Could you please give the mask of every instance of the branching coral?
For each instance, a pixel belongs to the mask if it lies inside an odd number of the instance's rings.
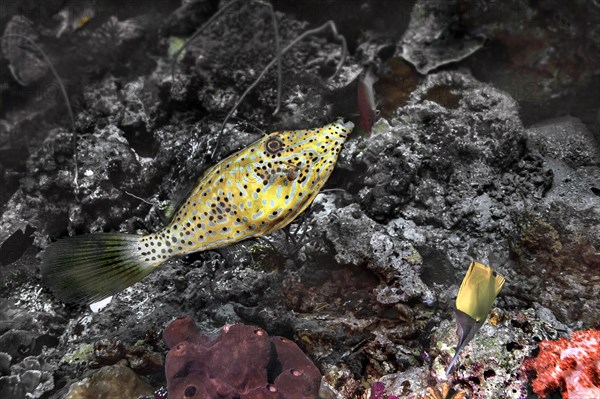
[[[269,337],[265,331],[257,327],[239,324],[224,327],[216,338],[211,338],[200,333],[190,317],[177,319],[168,325],[163,336],[165,342],[170,348],[166,361],[166,372],[169,398],[206,398],[275,399],[309,399],[317,397],[321,376],[317,368],[292,341],[281,337]]]
[[[529,359],[524,362],[523,367],[526,371],[535,371],[536,377],[532,383],[534,392],[543,398],[555,390],[560,390],[564,399],[583,399],[600,397],[600,330],[586,330],[574,332],[570,339],[562,338],[555,341],[544,340],[539,344],[540,352],[536,358]]]

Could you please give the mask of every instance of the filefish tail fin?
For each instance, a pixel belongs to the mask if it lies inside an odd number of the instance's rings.
[[[145,244],[149,242],[153,245],[152,240],[148,236],[113,233],[102,233],[78,236],[62,239],[49,245],[43,256],[42,269],[43,280],[62,301],[66,302],[93,303],[117,293],[139,281],[149,274],[166,260],[166,256],[157,256],[150,251]]]
[[[452,359],[445,373],[449,374],[455,362],[462,351],[474,337],[476,333],[483,325],[485,320],[481,322],[478,322],[467,314],[455,308],[457,327],[458,343],[455,354]]]
[[[452,370],[453,367],[460,354],[460,349],[457,347],[455,354],[453,357],[446,370],[446,375],[449,375]]]

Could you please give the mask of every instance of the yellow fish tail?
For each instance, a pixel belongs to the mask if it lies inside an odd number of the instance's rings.
[[[158,241],[153,235],[146,236],[129,234],[111,233],[102,233],[98,234],[90,234],[62,239],[49,245],[45,252],[42,267],[42,275],[45,282],[62,301],[70,302],[93,303],[117,293],[139,281],[149,274],[163,263],[169,257],[157,251]]]

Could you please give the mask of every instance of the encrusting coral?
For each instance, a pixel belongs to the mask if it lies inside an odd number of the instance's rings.
[[[369,399],[400,399],[404,398],[419,399],[467,399],[466,393],[454,391],[448,382],[443,382],[439,385],[434,385],[428,386],[425,393],[414,395],[404,396],[390,395],[386,395],[386,385],[382,382],[379,381],[372,384]]]
[[[383,398],[392,399],[397,399],[397,396],[392,395],[390,396],[385,396],[385,384],[382,382],[375,382],[371,387],[371,392],[369,398],[370,399],[385,399]]]
[[[271,399],[311,399],[317,397],[321,378],[320,372],[295,343],[283,337],[269,337],[262,328],[242,324],[226,325],[215,338],[201,334],[191,317],[183,317],[175,320],[166,327],[162,338],[170,349],[166,359],[166,367],[167,386],[169,397],[180,398],[210,398]]]
[[[540,352],[536,358],[527,359],[522,366],[527,371],[534,371],[536,375],[532,385],[535,393],[544,398],[552,392],[560,389],[563,399],[595,398],[600,396],[600,330],[585,330],[573,332],[571,339],[561,338],[555,341],[545,340],[539,343]]]

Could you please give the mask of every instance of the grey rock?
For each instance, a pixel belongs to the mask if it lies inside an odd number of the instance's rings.
[[[548,205],[557,202],[568,203],[571,208],[578,210],[590,210],[593,212],[597,209],[600,203],[600,167],[594,166],[585,166],[577,168],[573,168],[563,162],[552,159],[548,159],[545,164],[552,170],[553,174],[552,188],[548,192],[543,201]]]
[[[12,375],[10,376],[4,376],[0,377],[0,394],[2,398],[11,399],[21,399],[25,398],[26,392],[26,387],[20,383],[20,378],[16,375]]]
[[[21,374],[21,383],[25,385],[26,390],[31,398],[38,398],[48,391],[52,390],[54,387],[54,381],[52,373],[38,370],[29,370]]]
[[[481,217],[479,225],[491,229],[506,216],[504,205],[522,203],[523,197],[540,198],[551,184],[551,174],[545,169],[541,159],[526,148],[522,125],[519,119],[517,104],[507,95],[464,74],[444,72],[428,76],[411,95],[410,104],[396,111],[396,120],[386,127],[382,122],[374,127],[379,132],[366,141],[351,142],[343,149],[338,167],[353,174],[356,178],[348,182],[348,190],[357,191],[361,207],[377,221],[400,215],[399,209],[417,206],[419,215],[409,217],[419,224],[439,223],[449,228],[470,215]],[[433,88],[442,86],[450,90],[458,99],[454,108],[440,104],[428,99],[427,94]],[[473,213],[474,206],[482,210]],[[476,203],[471,200],[480,196]],[[486,224],[491,218],[494,222]]]
[[[264,291],[268,285],[270,280],[268,274],[262,271],[258,271],[248,267],[218,271],[213,286],[213,295],[221,301],[234,300],[246,306],[255,306],[259,301],[257,294]]]
[[[23,310],[16,306],[12,300],[4,300],[0,302],[0,311],[2,316],[0,316],[0,335],[10,330],[32,330],[35,326],[34,316],[30,313]]]
[[[477,81],[467,74],[454,72],[442,72],[427,76],[423,83],[411,94],[409,104],[397,110],[395,118],[389,122],[381,121],[374,126],[375,134],[367,140],[350,140],[342,151],[338,167],[353,177],[341,183],[351,192],[357,192],[356,197],[363,211],[376,221],[386,223],[386,230],[390,235],[407,239],[416,246],[436,248],[452,267],[445,271],[448,281],[459,279],[472,259],[491,264],[504,274],[510,272],[510,250],[507,238],[515,230],[512,214],[526,208],[530,202],[539,201],[550,189],[553,177],[552,172],[541,156],[527,147],[523,127],[520,121],[516,102],[505,93]],[[435,87],[443,87],[456,99],[451,102],[431,98],[428,93]],[[441,299],[451,296],[445,287],[437,292]]]
[[[600,234],[598,223],[600,204],[586,209],[578,209],[566,202],[556,201],[540,206],[540,212],[523,213],[517,221],[517,229],[511,241],[511,247],[515,260],[516,270],[526,277],[519,282],[520,291],[530,293],[543,306],[551,310],[558,320],[571,328],[592,328],[600,317],[600,288],[598,284],[599,278],[596,272],[600,259]],[[543,284],[544,290],[538,291]]]
[[[201,26],[215,11],[214,4],[206,0],[194,0],[190,1],[184,1],[181,6],[171,13],[166,19],[161,29],[163,35],[189,35]]]
[[[570,116],[567,116],[544,121],[527,128],[526,135],[533,147],[537,148],[542,155],[561,161],[572,167],[589,166],[600,164],[600,147],[587,127],[577,118]]]
[[[543,306],[538,303],[534,303],[534,307],[536,314],[536,318],[543,322],[547,323],[553,328],[558,331],[564,332],[569,330],[568,326],[558,321],[556,317],[551,310]]]
[[[17,359],[21,358],[25,355],[34,354],[33,352],[35,345],[35,340],[36,334],[30,331],[16,330],[9,330],[0,336],[0,347],[7,351],[10,356]]]
[[[13,76],[16,81],[23,86],[27,86],[41,79],[47,72],[49,67],[42,55],[29,41],[37,42],[39,37],[30,20],[22,15],[14,15],[6,25],[3,35],[7,38],[2,40],[2,53],[10,63],[10,69]],[[28,40],[16,36],[25,36]]]
[[[409,301],[414,298],[418,298],[426,304],[432,305],[435,299],[434,295],[430,290],[420,279],[418,275],[421,259],[416,249],[409,244],[389,235],[382,231],[377,231],[377,223],[364,214],[356,204],[338,209],[325,216],[320,216],[314,222],[316,231],[322,232],[327,240],[332,243],[335,250],[335,258],[338,263],[357,266],[365,266],[382,278],[383,284],[375,291],[379,301],[385,304]]]
[[[529,213],[525,212],[517,220],[517,233],[511,241],[511,248],[514,254],[518,270],[530,277],[523,282],[523,290],[534,292],[534,288],[543,282],[545,289],[537,299],[540,315],[559,328],[566,329],[595,326],[595,321],[600,317],[599,308],[596,270],[599,261],[598,252],[600,245],[600,230],[598,222],[600,218],[600,169],[598,162],[600,152],[588,129],[577,118],[565,117],[544,122],[529,129],[528,134],[532,142],[545,156],[545,164],[553,173],[552,187],[537,205]],[[554,315],[557,320],[553,321],[544,309]]]
[[[21,373],[30,370],[41,370],[42,367],[40,361],[34,356],[28,356],[22,360],[18,364],[14,365],[13,370]]]
[[[5,376],[9,374],[10,372],[10,367],[12,360],[12,356],[8,355],[10,354],[4,352],[0,352],[0,376]]]
[[[42,366],[39,360],[34,357],[28,357],[13,366],[11,375],[0,377],[0,396],[3,398],[39,398],[54,389],[54,379],[53,372],[46,367]]]
[[[400,42],[398,55],[414,65],[420,73],[425,74],[438,67],[449,63],[459,61],[469,56],[482,47],[485,40],[485,36],[462,32],[458,33],[456,27],[459,17],[456,12],[458,1],[443,1],[419,0],[413,8],[409,25]]]

